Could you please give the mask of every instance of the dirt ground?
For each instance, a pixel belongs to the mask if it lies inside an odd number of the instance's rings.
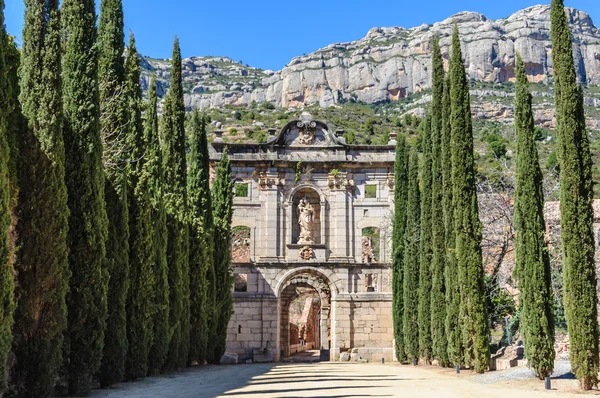
[[[487,397],[508,398],[561,397],[582,396],[577,387],[577,381],[570,379],[552,379],[552,391],[544,391],[544,382],[534,379],[483,384],[472,380],[470,372],[464,371],[457,375],[454,370],[422,366],[417,367],[394,364],[317,363],[313,364],[263,364],[196,367],[174,375],[149,378],[139,382],[125,383],[113,389],[95,391],[91,397],[130,398],[155,397],[169,398],[198,397],[350,397],[449,397],[474,398]],[[591,394],[600,396],[600,391],[594,390]]]

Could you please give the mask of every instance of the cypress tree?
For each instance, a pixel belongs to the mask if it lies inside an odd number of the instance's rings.
[[[12,334],[13,314],[15,306],[14,299],[14,272],[10,257],[11,252],[9,236],[9,229],[11,225],[11,177],[9,167],[11,163],[10,142],[10,122],[14,121],[15,105],[13,96],[17,88],[12,86],[13,81],[12,77],[17,69],[9,63],[8,54],[11,50],[8,46],[12,46],[6,33],[4,25],[4,1],[0,0],[0,396],[6,388],[7,362],[12,342]]]
[[[62,4],[64,55],[62,62],[63,70],[63,99],[65,115],[64,137],[65,141],[65,181],[67,186],[70,212],[68,241],[69,249],[69,264],[71,271],[70,290],[67,298],[68,310],[68,339],[66,348],[70,355],[67,364],[70,394],[83,396],[91,390],[92,378],[100,367],[103,350],[104,333],[106,328],[108,275],[104,266],[105,244],[108,231],[107,215],[104,200],[104,178],[99,120],[98,59],[95,5],[93,0],[78,1],[64,0]]]
[[[443,62],[439,45],[439,37],[433,40],[432,47],[433,51],[432,58],[432,102],[431,115],[432,177],[431,223],[432,241],[431,279],[431,306],[430,311],[431,319],[432,354],[441,366],[448,366],[447,339],[445,331],[446,311],[444,274],[446,253],[445,240],[444,211],[442,206],[444,193],[443,188],[443,170],[446,166],[442,161],[443,107],[444,83],[444,75]]]
[[[403,289],[404,265],[406,261],[404,254],[405,250],[405,243],[404,238],[406,223],[407,206],[408,184],[408,149],[404,135],[399,135],[396,147],[396,157],[394,167],[394,175],[395,179],[394,188],[394,208],[393,231],[392,243],[393,247],[393,279],[392,283],[393,293],[393,314],[395,347],[396,357],[399,362],[406,362],[406,355],[404,346],[403,325],[403,314],[404,312]]]
[[[538,154],[535,142],[534,120],[532,108],[532,97],[528,90],[528,81],[522,59],[517,54],[516,74],[515,125],[517,141],[517,176],[515,197],[516,265],[515,273],[521,293],[519,298],[520,308],[520,326],[525,342],[525,356],[528,360],[528,365],[542,379],[552,374],[555,358],[554,339],[553,295],[551,285],[551,273],[549,257],[545,239],[545,223],[543,211],[544,204],[543,189],[543,178],[539,163]]]
[[[408,173],[407,215],[404,242],[405,246],[404,253],[406,260],[404,264],[403,292],[404,310],[403,319],[404,345],[406,354],[408,361],[413,362],[419,360],[419,337],[418,312],[419,256],[420,218],[421,211],[420,208],[420,198],[418,172],[419,166],[419,159],[416,150],[413,150],[410,159]]]
[[[454,250],[455,244],[455,237],[453,216],[452,185],[452,179],[451,134],[450,115],[451,111],[450,86],[450,81],[448,76],[444,83],[444,91],[443,98],[441,155],[443,167],[442,172],[443,198],[442,202],[446,253],[444,274],[446,310],[445,329],[447,340],[447,350],[449,363],[456,366],[462,364],[462,345],[461,330],[459,325],[460,289],[458,282],[458,272]]]
[[[144,125],[144,141],[147,147],[145,168],[149,174],[148,188],[150,192],[151,208],[151,215],[153,222],[152,240],[153,244],[152,261],[154,267],[152,271],[153,291],[151,310],[152,333],[153,338],[148,360],[149,374],[156,374],[161,370],[166,360],[170,339],[169,316],[169,288],[168,279],[167,244],[166,213],[163,192],[164,179],[163,174],[161,149],[159,143],[159,134],[157,108],[156,76],[153,76],[148,89],[148,100],[146,105]]]
[[[588,390],[598,383],[599,359],[599,334],[597,316],[596,274],[594,261],[595,247],[593,232],[593,218],[592,201],[593,197],[592,162],[583,108],[583,90],[577,84],[568,19],[562,0],[553,0],[551,4],[551,35],[553,50],[552,54],[555,74],[555,96],[558,142],[558,157],[560,168],[560,202],[562,253],[564,278],[564,304],[570,340],[570,360],[576,376],[584,390]]]
[[[231,261],[231,227],[233,212],[233,198],[234,184],[231,165],[227,151],[225,149],[216,169],[216,174],[212,190],[212,197],[214,228],[214,264],[216,285],[215,318],[217,324],[215,345],[208,348],[214,351],[213,361],[219,361],[226,349],[227,326],[233,311],[233,301],[232,294],[233,276],[230,269]]]
[[[169,316],[172,335],[165,370],[169,370],[185,367],[188,359],[189,345],[189,323],[190,317],[189,288],[189,233],[187,221],[187,188],[185,140],[185,109],[183,95],[181,56],[178,39],[175,37],[170,77],[170,89],[164,104],[161,128],[161,135],[163,146],[163,162],[164,178],[167,183],[163,187],[167,217],[168,240],[167,257],[169,266],[170,312]]]
[[[473,367],[476,372],[483,373],[489,366],[488,324],[481,247],[481,224],[479,219],[476,189],[469,87],[462,58],[458,29],[455,24],[453,37],[452,54],[450,66],[451,92],[451,146],[454,224],[456,239],[455,249],[458,274],[458,282],[461,292],[460,317],[461,332],[465,351],[465,364]]]
[[[99,68],[100,121],[101,134],[104,146],[103,158],[107,177],[104,183],[104,197],[108,218],[108,235],[106,243],[106,254],[104,265],[110,276],[108,287],[108,308],[107,329],[105,334],[103,355],[98,377],[101,386],[106,387],[122,381],[124,377],[127,348],[125,302],[129,285],[127,253],[127,236],[128,232],[125,217],[126,206],[117,191],[122,193],[123,186],[114,187],[114,179],[120,179],[118,184],[123,184],[123,161],[114,153],[119,150],[123,153],[122,125],[125,118],[123,103],[123,86],[124,74],[122,54],[124,50],[123,41],[123,13],[121,0],[102,0],[100,6],[100,17],[98,30]]]
[[[432,259],[432,157],[431,134],[431,116],[429,112],[421,123],[421,135],[422,139],[421,143],[423,156],[422,157],[420,179],[421,177],[421,190],[420,243],[419,254],[420,258],[419,277],[419,294],[418,315],[419,337],[419,347],[420,357],[424,359],[426,363],[430,363],[432,356],[431,323],[431,316],[430,312],[431,302],[431,291],[432,285],[430,268]]]
[[[191,318],[190,347],[189,362],[196,362],[201,363],[205,359],[209,334],[208,323],[208,317],[212,307],[208,302],[208,289],[207,272],[209,268],[213,268],[213,230],[212,207],[209,183],[209,164],[208,145],[205,120],[201,117],[199,112],[195,109],[192,121],[192,137],[188,183],[190,214],[190,304]]]
[[[127,126],[128,148],[131,148],[131,155],[129,179],[129,220],[130,242],[130,287],[127,297],[127,329],[128,351],[126,366],[126,378],[132,380],[146,376],[148,372],[148,357],[152,342],[152,322],[151,306],[154,282],[153,273],[154,268],[151,194],[151,171],[146,154],[147,143],[144,139],[141,113],[142,109],[142,91],[140,85],[140,60],[137,53],[134,37],[131,33],[125,65],[126,73],[125,95],[129,114]]]
[[[15,266],[17,272],[16,287],[17,307],[15,314],[13,352],[18,359],[11,371],[11,392],[15,395],[44,397],[52,394],[59,366],[62,362],[63,333],[67,324],[67,314],[65,300],[69,282],[67,238],[69,210],[67,206],[67,192],[64,180],[64,150],[62,126],[61,52],[60,20],[57,1],[27,0],[25,4],[25,17],[21,55],[20,82],[20,100],[26,125],[19,137],[18,179],[20,188],[16,227],[18,251]]]

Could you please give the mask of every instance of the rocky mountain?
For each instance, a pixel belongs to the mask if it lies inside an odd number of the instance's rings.
[[[522,54],[531,82],[547,83],[551,81],[552,69],[550,33],[550,5],[539,5],[519,11],[505,19],[491,20],[479,13],[463,12],[437,23],[408,29],[397,27],[371,29],[363,39],[351,42],[331,44],[310,54],[294,58],[280,71],[263,70],[247,66],[225,57],[193,57],[182,60],[186,93],[186,106],[193,107],[247,106],[254,101],[259,104],[267,101],[282,107],[300,107],[315,104],[325,107],[352,100],[373,103],[398,100],[427,89],[430,83],[431,40],[434,35],[440,36],[443,56],[448,59],[453,23],[457,23],[460,31],[466,67],[470,78],[480,82],[495,83],[511,82],[514,78],[515,52]],[[600,83],[600,32],[586,12],[568,8],[574,44],[573,48],[580,82],[593,85]],[[164,91],[168,85],[168,60],[144,58],[144,83],[148,83],[149,75],[156,72]]]

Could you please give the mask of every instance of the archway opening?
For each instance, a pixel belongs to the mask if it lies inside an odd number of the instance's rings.
[[[298,356],[308,358],[315,358],[319,356],[320,342],[320,330],[321,304],[318,292],[312,286],[296,286],[294,294],[289,300],[287,311],[288,315],[288,339],[287,343],[289,352],[287,356]]]
[[[292,201],[292,243],[295,244],[321,244],[321,215],[320,196],[314,189],[307,187],[298,190],[294,195]]]
[[[380,229],[376,227],[367,227],[362,229],[362,240],[361,244],[362,254],[362,263],[378,263],[380,259],[381,240],[381,236]]]
[[[318,361],[325,356],[329,360],[330,331],[329,304],[331,300],[329,296],[329,289],[318,276],[311,275],[298,275],[293,277],[282,291],[280,297],[280,358],[285,361],[300,362],[313,362]]]
[[[232,239],[231,243],[232,245],[231,249],[232,251],[232,263],[251,263],[251,252],[250,248],[251,238],[251,232],[249,227],[243,226],[237,226],[232,228]]]

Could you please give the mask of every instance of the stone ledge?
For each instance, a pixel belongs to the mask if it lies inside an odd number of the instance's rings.
[[[385,302],[389,301],[390,303],[392,300],[392,293],[380,293],[375,292],[371,293],[340,293],[330,301],[335,302],[345,302],[349,301],[364,302],[372,302],[370,301],[379,302],[383,301]]]

